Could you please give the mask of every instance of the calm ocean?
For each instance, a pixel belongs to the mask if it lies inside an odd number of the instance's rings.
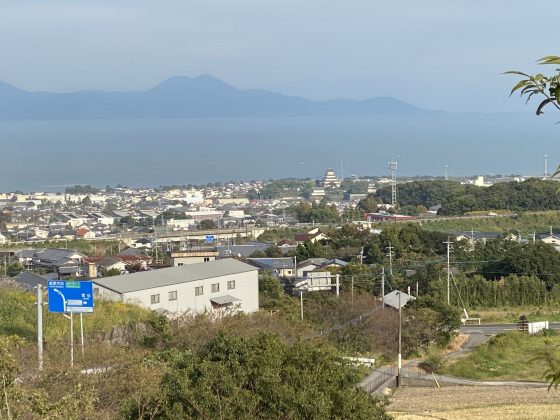
[[[0,191],[62,190],[64,186],[73,184],[149,186],[288,177],[320,177],[327,167],[332,167],[339,176],[343,160],[344,175],[382,175],[387,173],[386,163],[393,158],[398,159],[400,175],[443,175],[445,165],[449,165],[449,176],[481,174],[543,174],[543,153],[548,153],[551,168],[560,162],[560,127],[552,117],[537,117],[528,113],[521,115],[470,115],[438,114],[408,117],[282,118],[195,119],[189,120],[105,120],[0,122]]]

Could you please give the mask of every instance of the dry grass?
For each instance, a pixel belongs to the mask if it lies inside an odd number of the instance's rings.
[[[443,354],[451,353],[456,352],[462,349],[464,345],[469,339],[469,335],[465,334],[458,334],[458,335],[453,338],[453,339],[445,349],[444,348]]]
[[[392,396],[389,410],[396,420],[410,420],[434,418],[450,420],[467,419],[482,419],[487,420],[497,418],[501,420],[514,419],[539,420],[557,419],[560,412],[560,394],[554,391],[548,392],[546,388],[496,387],[482,387],[475,387],[413,388],[402,388]]]
[[[521,420],[554,420],[558,419],[560,408],[560,404],[551,404],[544,406],[536,404],[514,404],[514,405],[490,407],[469,409],[455,410],[443,412],[434,412],[427,415],[414,415],[398,413],[391,413],[396,420],[416,420],[431,419],[462,420],[466,419],[473,420],[486,420],[495,419],[506,420],[510,419]]]

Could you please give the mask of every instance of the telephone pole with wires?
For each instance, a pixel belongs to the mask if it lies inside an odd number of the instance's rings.
[[[393,268],[392,259],[394,255],[393,249],[395,248],[393,247],[392,247],[390,242],[389,241],[389,246],[385,248],[388,250],[388,253],[385,255],[389,257],[389,274],[392,278],[393,272]]]
[[[451,274],[450,265],[450,258],[451,246],[453,243],[449,239],[443,243],[447,245],[447,304],[450,305],[450,278]]]

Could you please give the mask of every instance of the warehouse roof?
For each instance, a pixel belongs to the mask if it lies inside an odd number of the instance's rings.
[[[239,261],[232,258],[218,260],[161,269],[134,273],[98,279],[94,280],[94,283],[118,293],[124,293],[195,281],[253,271],[257,271],[256,267]]]

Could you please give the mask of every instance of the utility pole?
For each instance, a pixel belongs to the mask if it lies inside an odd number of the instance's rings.
[[[448,166],[446,163],[445,168],[444,178],[447,182],[448,178]]]
[[[397,383],[397,387],[400,387],[401,381],[401,369],[402,365],[401,350],[401,332],[402,324],[401,297],[401,293],[402,292],[398,291],[398,309],[399,319],[398,342],[398,360]]]
[[[451,276],[450,267],[450,249],[453,242],[449,241],[447,241],[443,243],[447,245],[447,304],[450,305],[450,274]]]
[[[300,306],[301,318],[302,322],[304,318],[303,301],[303,292],[304,291],[300,290]]]
[[[389,258],[389,274],[392,278],[393,272],[393,267],[392,263],[393,251],[392,251],[394,247],[392,247],[390,242],[389,241],[389,246],[385,248],[388,250],[388,254],[387,255]]]
[[[354,279],[352,274],[351,279],[351,297],[352,307],[353,309],[354,301]]]
[[[382,267],[381,286],[382,304],[382,308],[386,307],[385,306],[384,300],[385,294],[385,273],[384,266]]]
[[[361,250],[359,255],[357,255],[357,257],[360,261],[360,265],[363,265],[363,261],[365,257],[364,254],[364,247],[361,247]]]
[[[338,298],[340,294],[340,275],[338,274],[337,273],[335,277],[336,279],[336,294]]]

